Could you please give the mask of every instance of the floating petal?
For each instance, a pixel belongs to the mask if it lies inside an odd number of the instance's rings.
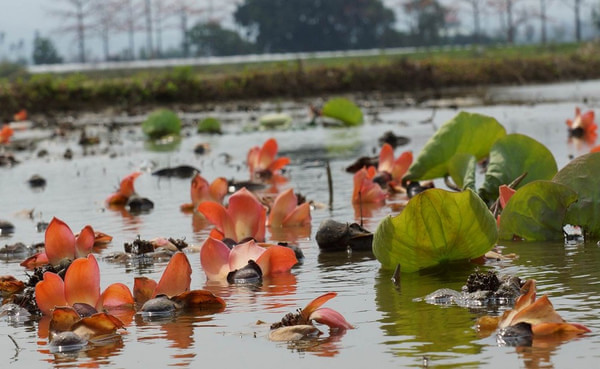
[[[221,203],[228,192],[228,182],[226,178],[222,177],[217,177],[211,184],[209,188],[209,193],[212,200]]]
[[[229,272],[230,271],[229,262],[230,249],[225,244],[219,240],[209,237],[203,244],[200,253],[200,258],[202,267],[206,275],[208,280],[224,280]]]
[[[31,256],[20,263],[20,266],[26,267],[28,269],[33,269],[36,267],[48,264],[49,262],[47,254],[45,252],[41,252]]]
[[[153,280],[146,277],[135,277],[134,280],[133,296],[136,303],[141,307],[144,303],[152,298],[156,289],[157,282]]]
[[[143,173],[138,171],[130,174],[123,178],[123,179],[120,183],[119,193],[127,198],[131,196],[135,193],[134,185],[135,179]]]
[[[67,305],[67,301],[65,295],[64,283],[61,277],[54,273],[50,272],[45,272],[43,276],[43,280],[37,283],[35,287],[35,297],[38,307],[43,314],[47,315],[57,306],[63,306]]]
[[[312,313],[326,302],[331,299],[337,296],[337,292],[330,292],[322,295],[316,298],[307,304],[301,312],[302,317],[307,321],[308,321]]]
[[[60,332],[70,331],[75,323],[76,323],[82,319],[77,312],[72,307],[66,306],[59,306],[54,309],[51,316],[51,320],[49,324],[49,331],[54,334]]]
[[[277,245],[273,245],[268,247],[260,257],[256,261],[258,265],[259,265],[264,276],[276,273],[289,272],[292,267],[298,263],[295,253],[291,248]]]
[[[224,237],[235,239],[235,231],[234,224],[231,218],[227,209],[222,205],[218,203],[210,201],[206,201],[199,204],[197,209],[199,213],[203,214],[207,220],[213,224],[220,232],[224,234]]]
[[[178,303],[183,307],[187,309],[216,310],[220,310],[224,309],[226,305],[225,301],[221,298],[216,296],[211,292],[206,290],[192,290],[178,295],[173,297],[172,300]]]
[[[259,153],[258,160],[258,168],[256,169],[262,170],[267,169],[275,159],[278,150],[278,146],[277,141],[273,138],[269,138],[263,145]]]
[[[87,303],[95,308],[100,296],[100,273],[98,264],[93,254],[89,254],[87,258],[81,258],[74,260],[67,270],[65,277],[65,296],[67,301],[71,306],[75,303]]]
[[[45,233],[45,251],[48,257],[50,264],[55,265],[59,264],[64,259],[72,260],[75,258],[76,240],[72,231],[66,223],[59,219],[54,217],[49,224]]]
[[[379,161],[377,170],[380,172],[387,172],[391,174],[394,164],[394,151],[391,145],[386,142],[381,148],[379,157]]]
[[[310,204],[306,202],[295,208],[292,212],[287,215],[283,221],[283,226],[285,227],[298,226],[310,224],[311,219],[310,210]]]
[[[187,256],[181,252],[177,252],[172,257],[164,271],[162,276],[158,283],[155,291],[153,297],[160,294],[164,294],[170,297],[174,296],[189,290],[190,286],[192,269]]]
[[[233,222],[235,233],[235,238],[231,237],[225,232],[225,237],[233,238],[236,242],[249,237],[253,238],[260,242],[264,241],[265,233],[266,209],[251,192],[244,187],[232,195],[229,200],[228,212]]]
[[[76,239],[76,257],[86,257],[91,251],[94,245],[95,241],[95,233],[92,227],[87,224],[81,231]]]
[[[107,287],[105,291],[102,293],[99,304],[99,309],[103,309],[130,308],[134,306],[135,302],[131,292],[127,286],[121,283],[114,283]]]
[[[250,241],[237,245],[233,247],[229,256],[229,270],[231,271],[242,268],[247,264],[249,260],[257,261],[258,258],[264,253],[266,249],[262,247],[257,245],[255,241],[251,240]]]
[[[343,330],[355,328],[351,324],[347,322],[343,316],[338,312],[332,309],[328,308],[321,308],[316,310],[311,314],[308,319],[316,321],[322,324],[325,324],[331,328],[343,329]]]
[[[274,201],[269,214],[269,223],[271,226],[278,227],[282,226],[283,222],[287,215],[291,213],[295,209],[298,204],[298,199],[291,188],[277,195]]]

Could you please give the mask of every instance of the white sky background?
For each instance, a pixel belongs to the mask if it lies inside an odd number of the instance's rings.
[[[75,60],[77,53],[77,48],[75,35],[64,35],[57,31],[60,20],[49,13],[50,9],[64,7],[65,3],[59,0],[0,0],[0,31],[5,33],[4,41],[0,45],[0,60],[7,58],[13,60],[20,56],[30,59],[31,55],[31,47],[35,31],[38,30],[42,36],[51,38],[57,47],[60,55],[68,61]],[[562,35],[562,41],[572,40],[573,13],[571,8],[565,5],[574,0],[546,0],[548,4],[548,12],[551,18],[549,22],[548,29],[550,36],[557,32]],[[232,18],[230,13],[235,8],[231,1],[228,10],[218,12],[222,0],[197,0],[198,6],[208,9],[209,3],[213,2],[213,8],[227,26],[233,26]],[[445,5],[454,4],[459,6],[460,12],[461,27],[464,32],[471,32],[472,22],[470,8],[458,0],[441,0]],[[102,45],[98,37],[91,36],[85,41],[90,60],[102,60]],[[588,4],[581,11],[582,20],[587,27],[583,35],[590,37],[593,33],[591,26],[591,4],[600,7],[598,0],[588,0]],[[495,32],[499,29],[499,14],[488,14],[483,16],[481,23],[485,31],[489,34]],[[163,50],[173,47],[177,47],[181,41],[180,33],[175,30],[168,30],[163,33]],[[125,34],[112,36],[110,48],[114,55],[127,47],[127,38]],[[144,32],[137,32],[135,41],[137,49],[145,45],[145,36]],[[383,0],[389,8],[399,8],[402,0]],[[528,3],[531,9],[536,9],[539,5],[539,0],[519,0],[519,3]],[[539,37],[539,20],[531,20],[531,24],[535,30],[535,38]],[[190,17],[189,25],[190,27],[203,16]],[[21,49],[15,48],[10,45],[18,44],[21,39],[25,42]],[[398,16],[399,25],[403,23],[404,17]],[[177,20],[173,18],[172,23],[176,25]]]

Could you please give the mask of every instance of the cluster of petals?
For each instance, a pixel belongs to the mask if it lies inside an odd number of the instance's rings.
[[[0,144],[4,143],[8,143],[10,141],[10,137],[12,136],[14,132],[10,125],[6,124],[0,129]]]
[[[253,240],[240,244],[234,246],[230,249],[225,243],[215,238],[209,237],[203,244],[200,253],[200,261],[208,280],[218,281],[226,279],[229,272],[240,269],[247,265],[249,260],[255,261],[261,269],[263,277],[276,273],[287,272],[298,262],[293,250],[287,247],[276,245],[268,245],[268,247],[263,247],[259,245]]]
[[[382,147],[380,152],[377,172],[384,172],[390,175],[392,184],[400,184],[403,177],[408,170],[413,160],[413,155],[411,151],[404,151],[398,158],[394,159],[394,152],[393,148],[390,144],[386,143]]]
[[[249,238],[252,238],[259,242],[265,241],[266,209],[255,196],[245,188],[242,188],[229,197],[228,207],[225,207],[219,203],[211,201],[202,202],[198,205],[197,211],[205,216],[206,219],[217,228],[211,232],[211,236],[221,239],[226,238],[231,239],[236,242]]]
[[[138,305],[142,305],[146,301],[160,295],[165,295],[169,297],[173,297],[190,290],[192,268],[186,255],[181,252],[177,252],[172,256],[159,281],[157,282],[146,277],[135,277],[134,282],[133,295],[135,300]]]
[[[363,203],[381,203],[385,202],[386,192],[376,183],[373,180],[377,173],[375,167],[370,166],[368,169],[364,167],[354,174],[353,182],[354,184],[353,188],[352,201],[354,204]]]
[[[572,132],[578,130],[582,130],[581,136],[587,144],[592,144],[596,141],[597,137],[597,125],[595,122],[595,113],[591,110],[586,112],[582,115],[579,107],[576,107],[575,113],[575,117],[573,120],[569,119],[566,122],[567,125]]]
[[[274,138],[270,138],[264,143],[262,147],[256,146],[250,149],[247,155],[247,164],[249,168],[251,177],[252,178],[265,173],[270,174],[274,174],[290,162],[289,157],[282,157],[276,158],[278,150],[278,146],[277,142]]]
[[[126,205],[130,197],[135,194],[134,183],[137,177],[139,177],[143,172],[136,171],[128,175],[121,180],[119,188],[116,192],[112,194],[106,199],[106,203],[109,205],[119,206]]]
[[[535,280],[528,280],[522,288],[523,293],[517,300],[513,309],[505,312],[499,322],[497,327],[501,329],[521,323],[527,323],[531,325],[532,332],[534,337],[538,337],[559,334],[572,334],[576,335],[590,332],[589,328],[577,323],[568,323],[555,311],[553,306],[546,295],[536,300],[536,285]]]
[[[73,233],[68,225],[58,218],[54,217],[49,224],[45,232],[45,251],[32,256],[21,263],[21,265],[30,268],[50,263],[52,265],[58,265],[64,260],[74,260],[78,258],[87,256],[91,251],[95,241],[95,233],[91,226],[87,225],[82,229],[77,237]]]
[[[310,210],[310,204],[306,202],[298,205],[298,197],[294,194],[293,189],[289,189],[282,192],[276,197],[269,213],[268,222],[269,226],[274,227],[281,227],[300,226],[310,224],[311,219]]]
[[[200,203],[207,201],[212,201],[218,203],[222,203],[224,198],[228,192],[228,185],[227,180],[223,177],[219,177],[209,184],[207,180],[199,174],[196,174],[192,180],[190,194],[192,202],[181,206],[181,211],[194,211]]]
[[[321,324],[325,324],[331,328],[335,328],[344,330],[349,329],[353,329],[353,326],[349,323],[346,320],[339,312],[330,308],[325,308],[321,307],[324,303],[338,295],[334,292],[330,292],[322,295],[309,302],[301,311],[302,319],[308,323],[315,321]]]
[[[43,280],[37,283],[35,289],[35,298],[40,311],[45,315],[50,314],[53,309],[58,306],[72,306],[77,303],[87,304],[99,311],[117,308],[133,308],[134,302],[133,297],[128,287],[121,283],[111,284],[100,294],[100,275],[98,263],[92,253],[85,258],[76,259],[68,268],[64,280],[57,274],[50,272],[44,272]]]

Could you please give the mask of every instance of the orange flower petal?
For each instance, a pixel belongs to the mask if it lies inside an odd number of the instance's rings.
[[[247,164],[249,168],[251,176],[254,172],[257,168],[259,155],[260,153],[260,147],[256,146],[251,148],[248,152],[247,157]]]
[[[206,275],[208,280],[221,280],[225,279],[230,270],[229,265],[229,258],[230,250],[224,243],[209,236],[203,244],[200,253],[200,257],[201,265]]]
[[[269,225],[276,227],[281,227],[285,218],[297,207],[298,201],[296,196],[291,188],[279,194],[275,199],[273,205],[269,214]]]
[[[43,280],[37,283],[35,287],[35,297],[39,310],[45,315],[49,314],[55,306],[63,306],[67,305],[67,301],[65,295],[64,283],[61,277],[54,273],[50,272],[45,272],[43,276]]]
[[[393,165],[392,172],[391,170],[392,179],[396,181],[400,182],[402,178],[408,170],[411,165],[413,161],[413,155],[411,151],[406,151],[401,154],[396,160]]]
[[[89,254],[87,258],[81,258],[74,260],[67,270],[65,277],[65,296],[67,301],[71,306],[75,303],[87,303],[95,308],[100,296],[100,274],[98,264],[93,254]]]
[[[135,179],[143,173],[138,171],[130,174],[123,178],[123,179],[120,183],[120,187],[118,192],[122,195],[127,198],[131,196],[135,193],[134,185]]]
[[[580,324],[563,322],[562,323],[550,322],[545,322],[532,325],[532,330],[534,337],[545,336],[549,335],[562,334],[574,334],[576,335],[586,333],[591,331],[590,329]]]
[[[55,265],[59,264],[64,259],[72,260],[75,258],[76,242],[75,237],[68,225],[59,219],[54,217],[49,224],[45,233],[45,251],[48,257],[50,264]]]
[[[377,170],[381,172],[387,172],[391,174],[394,164],[394,150],[390,144],[386,143],[385,142],[380,151],[378,166]]]
[[[336,292],[330,292],[322,295],[316,298],[310,302],[302,309],[301,314],[303,318],[307,321],[312,313],[326,302],[338,295]]]
[[[49,325],[49,331],[55,333],[69,331],[71,330],[74,324],[81,320],[81,318],[77,312],[71,307],[64,306],[62,307],[56,307],[53,311],[51,315],[51,319]]]
[[[245,188],[242,188],[235,193],[230,197],[227,211],[233,222],[235,233],[235,237],[230,237],[226,231],[224,236],[232,238],[236,241],[239,241],[249,237],[255,238],[259,242],[264,240],[265,228],[266,212],[265,208],[252,193]]]
[[[191,275],[192,271],[191,266],[187,257],[183,252],[177,252],[172,257],[164,271],[162,276],[158,283],[153,296],[164,294],[170,297],[174,296],[189,290],[191,282]]]
[[[87,340],[100,336],[108,335],[116,333],[117,329],[123,328],[123,323],[116,317],[103,312],[101,313],[97,313],[89,317],[84,318],[73,325],[72,331],[81,337]]]
[[[235,230],[233,222],[231,218],[227,209],[222,205],[218,203],[210,201],[206,201],[199,204],[197,209],[199,213],[203,214],[207,220],[213,224],[219,231],[223,233],[225,237],[231,238],[235,240]]]
[[[250,241],[234,246],[231,251],[229,255],[229,270],[232,271],[246,266],[249,260],[253,260],[257,262],[260,256],[264,253],[266,249],[260,246],[258,246],[254,240],[250,240]],[[263,275],[265,274],[263,270]]]
[[[191,199],[193,204],[197,205],[204,201],[210,201],[208,190],[209,186],[208,181],[199,174],[196,174],[192,180],[190,193]]]
[[[510,325],[514,325],[523,322],[533,325],[531,326],[542,323],[563,323],[564,321],[556,311],[546,295],[540,298],[517,313],[513,318]]]
[[[217,177],[211,184],[209,188],[209,193],[212,200],[216,202],[221,203],[228,192],[228,182],[226,178],[222,177]]]
[[[273,173],[281,169],[291,162],[290,158],[286,157],[279,157],[270,164],[267,169],[272,173]]]
[[[106,309],[127,308],[133,308],[135,302],[131,292],[127,286],[121,283],[114,283],[107,287],[105,291],[101,294],[100,300],[98,304],[98,310]]]
[[[292,212],[287,215],[283,221],[283,227],[298,226],[310,224],[311,219],[310,210],[310,204],[306,202],[295,208]]]
[[[146,277],[135,277],[134,280],[133,294],[135,302],[138,306],[142,306],[145,302],[152,298],[155,290],[158,283],[153,280]]]
[[[343,329],[343,330],[355,328],[348,322],[345,319],[340,313],[332,309],[328,308],[321,308],[316,310],[309,316],[309,320],[314,320],[322,324],[325,324],[331,328]]]
[[[505,208],[507,203],[512,196],[516,191],[506,185],[501,185],[499,188],[499,198],[500,204],[503,209]]]
[[[41,252],[31,256],[20,263],[20,266],[26,267],[28,269],[33,269],[36,267],[48,264],[49,262],[47,255],[45,252]]]
[[[216,296],[211,292],[206,290],[192,290],[173,297],[172,300],[176,302],[181,304],[184,308],[189,309],[214,310],[220,310],[224,309],[226,305],[225,301],[221,298]]]
[[[264,276],[276,273],[289,272],[292,267],[298,263],[295,253],[291,248],[277,245],[272,245],[267,248],[262,255],[260,255],[256,261],[258,265],[259,265]]]
[[[274,160],[278,150],[278,146],[277,141],[273,138],[269,138],[263,145],[259,153],[258,160],[258,165],[256,169],[261,170],[267,169],[271,164]]]
[[[95,242],[95,235],[94,231],[92,227],[87,224],[80,232],[76,240],[76,257],[85,257],[90,254]]]

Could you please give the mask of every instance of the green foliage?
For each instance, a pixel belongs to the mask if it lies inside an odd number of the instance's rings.
[[[576,158],[559,171],[554,177],[553,181],[567,186],[576,192],[579,200],[568,208],[564,224],[578,225],[582,227],[586,235],[596,238],[600,238],[600,183],[599,179],[600,167],[600,153],[590,153]]]
[[[456,185],[462,189],[470,189],[475,191],[475,181],[476,161],[473,155],[466,153],[462,153],[454,156],[448,164],[448,168],[449,174]]]
[[[450,171],[450,164],[455,156],[465,154],[473,155],[477,161],[488,155],[491,147],[498,139],[506,135],[505,129],[494,118],[478,114],[461,112],[454,118],[442,125],[428,141],[419,155],[410,167],[404,178],[410,180],[422,180],[433,179],[446,176]]]
[[[209,117],[202,120],[198,123],[197,130],[198,133],[221,134],[222,133],[221,128],[221,122],[217,119],[213,117]]]
[[[34,40],[33,47],[33,54],[32,56],[34,64],[55,64],[63,62],[63,58],[59,56],[59,55],[54,45],[50,39],[42,37],[36,36]]]
[[[280,52],[287,52],[354,49],[359,48],[373,48],[382,45],[382,35],[389,33],[394,27],[395,19],[394,12],[385,6],[381,0],[374,0],[354,1],[350,4],[345,0],[309,1],[279,1],[245,0],[237,8],[234,14],[235,21],[248,29],[257,31],[256,42],[259,51]]]
[[[150,139],[157,139],[169,135],[179,135],[181,128],[181,122],[178,116],[173,111],[166,109],[158,110],[150,114],[146,120],[142,124],[142,130]]]
[[[498,196],[498,187],[503,184],[508,184],[524,173],[528,174],[516,188],[518,188],[530,182],[537,180],[549,180],[557,173],[557,164],[550,150],[537,141],[527,136],[519,134],[511,134],[497,140],[490,151],[489,160],[483,186],[480,190],[480,196],[486,201],[494,201]]]
[[[322,115],[327,117],[336,119],[348,126],[356,126],[363,123],[363,114],[359,107],[349,100],[345,98],[331,98],[324,106],[322,110]]]
[[[562,229],[567,208],[577,200],[577,193],[565,185],[550,181],[538,180],[526,184],[513,195],[502,212],[500,220],[499,231],[499,239],[510,240],[516,236],[528,241],[562,240],[564,236]]]
[[[216,22],[199,22],[187,32],[187,36],[188,40],[195,51],[195,56],[222,56],[253,53],[255,49],[253,44],[242,39],[240,35],[235,31],[222,28],[220,24]]]
[[[470,190],[454,193],[439,189],[432,189],[423,192],[413,198],[398,216],[383,218],[374,234],[373,252],[384,268],[393,269],[400,264],[402,272],[413,272],[446,262],[480,257],[492,248],[497,239],[496,221],[490,211],[479,197]]]

